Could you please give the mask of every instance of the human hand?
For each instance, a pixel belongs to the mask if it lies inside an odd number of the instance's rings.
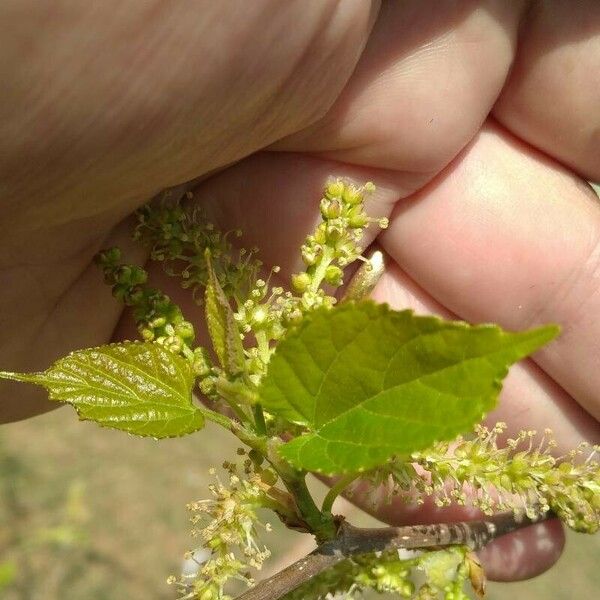
[[[128,247],[126,215],[163,188],[200,177],[194,195],[221,229],[243,228],[245,246],[257,245],[266,264],[281,264],[283,275],[297,269],[298,244],[317,218],[319,191],[330,175],[377,183],[372,211],[391,216],[391,227],[375,241],[388,255],[388,271],[373,294],[380,302],[476,321],[493,321],[513,330],[551,321],[563,325],[562,337],[524,366],[514,368],[506,384],[499,410],[489,419],[507,421],[511,430],[553,427],[561,450],[600,439],[597,355],[597,242],[600,225],[599,203],[582,179],[600,179],[598,94],[600,9],[594,1],[576,3],[474,2],[433,4],[389,1],[379,5],[360,0],[281,2],[262,0],[234,13],[237,3],[101,3],[56,3],[51,14],[32,1],[3,6],[1,22],[16,24],[2,40],[3,78],[8,91],[0,101],[3,131],[0,158],[3,185],[0,313],[3,317],[2,367],[17,370],[41,369],[67,351],[131,334],[90,261],[98,248],[115,244]],[[538,572],[556,560],[562,544],[561,530],[553,522],[497,542],[486,551],[490,575],[516,579]],[[26,397],[20,387],[17,395],[4,394],[5,420],[32,415],[48,406],[33,392]],[[391,522],[449,517],[420,512],[416,515],[395,504],[379,513]],[[155,270],[153,279],[184,306],[185,300],[173,281]],[[144,256],[130,247],[133,260]]]

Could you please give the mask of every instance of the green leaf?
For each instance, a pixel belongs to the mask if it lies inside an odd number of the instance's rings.
[[[461,322],[445,321],[435,317],[416,316],[410,311],[397,312],[384,305],[363,302],[343,304],[332,310],[317,310],[310,314],[277,346],[260,389],[261,402],[266,410],[307,428],[309,432],[281,446],[281,455],[298,468],[330,474],[354,473],[378,466],[393,456],[403,456],[441,440],[449,440],[472,428],[494,406],[509,365],[531,353],[557,335],[558,327],[550,326],[519,333],[508,333],[493,325],[471,326]]]
[[[221,365],[227,374],[234,375],[239,373],[244,369],[245,361],[244,351],[240,336],[240,332],[234,317],[234,313],[213,269],[209,253],[206,257],[208,273],[208,280],[205,295],[205,302],[206,320],[213,347]]]
[[[204,426],[203,413],[192,404],[192,390],[195,378],[188,361],[155,343],[124,342],[74,352],[56,362],[46,371],[41,373],[23,374],[0,372],[0,378],[10,379],[37,384],[47,388],[50,399],[70,403],[76,409],[81,419],[95,421],[102,426],[120,429],[136,435],[160,438],[179,436],[193,432]]]

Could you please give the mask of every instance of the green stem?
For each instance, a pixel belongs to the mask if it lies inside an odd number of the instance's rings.
[[[265,494],[261,499],[261,503],[259,507],[269,509],[276,513],[280,518],[286,519],[286,523],[292,520],[298,516],[288,507]]]
[[[335,499],[354,481],[361,475],[359,474],[349,474],[339,479],[331,488],[324,498],[321,511],[325,514],[331,514],[332,509]]]
[[[18,373],[12,372],[0,371],[0,379],[12,380],[15,381],[29,383],[37,383],[36,378],[45,376],[43,372],[33,373]]]
[[[240,421],[247,424],[249,423],[249,419],[245,412],[241,408],[241,407],[234,402],[226,398],[224,398],[229,407],[232,409]]]
[[[320,261],[313,274],[311,283],[309,287],[309,290],[316,293],[318,290],[325,276],[326,271],[333,259],[334,252],[332,248],[325,246]]]
[[[316,538],[320,542],[334,538],[337,533],[337,527],[332,515],[323,515],[315,503],[305,482],[306,472],[296,470],[280,456],[279,449],[283,442],[280,438],[270,438],[267,443],[265,457],[277,473],[294,500],[300,520],[306,524],[307,528]]]
[[[257,451],[262,455],[266,457],[268,452],[267,439],[265,436],[258,436],[253,432],[249,431],[240,424],[235,421],[230,421],[229,426],[229,430],[243,443],[252,449]]]
[[[269,341],[266,334],[265,330],[260,330],[255,332],[255,336],[257,343],[257,347],[260,359],[266,365],[270,362],[271,350],[269,345]]]
[[[206,407],[202,405],[196,407],[203,415],[206,419],[218,424],[228,430],[231,430],[231,419],[226,416],[221,414]]]
[[[256,431],[259,435],[266,435],[267,431],[265,419],[263,410],[260,404],[256,404],[254,407],[254,415]]]
[[[265,331],[263,330],[258,330],[255,334],[259,356],[265,366],[269,363],[271,355],[271,350],[269,344],[269,340]],[[257,434],[266,435],[267,431],[263,410],[260,404],[256,403],[254,406],[254,416]]]
[[[244,404],[253,404],[255,399],[245,385],[238,382],[232,382],[228,380],[223,376],[220,376],[217,381],[217,390],[222,399],[231,407],[240,421],[246,424],[251,424],[251,418],[246,413],[238,401],[238,398],[242,400]]]
[[[284,484],[293,497],[299,512],[303,520],[304,520],[319,543],[336,538],[337,532],[337,527],[331,515],[324,515],[319,509],[315,503],[305,481],[305,474],[298,474],[296,477],[288,479],[280,475]]]

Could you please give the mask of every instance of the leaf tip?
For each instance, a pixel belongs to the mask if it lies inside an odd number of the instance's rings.
[[[538,347],[541,347],[546,344],[557,338],[561,334],[562,330],[561,326],[557,324],[551,323],[537,328],[532,330],[532,334],[536,334],[540,342]]]

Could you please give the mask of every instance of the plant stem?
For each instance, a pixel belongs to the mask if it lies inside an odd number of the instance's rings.
[[[243,409],[239,404],[237,399],[241,396],[250,404],[252,403],[253,397],[250,396],[246,397],[249,393],[242,385],[236,385],[221,375],[217,381],[217,390],[222,399],[228,404],[242,423],[249,424],[252,422],[251,418]]]
[[[243,443],[252,449],[257,451],[266,458],[268,449],[267,440],[266,436],[260,436],[247,429],[241,424],[234,421],[229,421],[228,429]]]
[[[354,481],[361,475],[357,473],[358,474],[350,474],[340,478],[330,489],[323,501],[321,511],[327,514],[331,514],[332,509],[335,499]]]
[[[319,509],[315,503],[305,481],[305,474],[291,478],[280,475],[284,484],[293,497],[301,517],[305,521],[318,543],[333,539],[337,533],[337,528],[331,515],[324,515]]]
[[[241,423],[247,424],[250,422],[249,418],[237,403],[231,400],[229,400],[223,397],[227,403],[229,407],[233,410],[235,414]]]
[[[269,363],[271,355],[271,351],[266,333],[264,330],[260,330],[255,333],[255,338],[257,343],[257,347],[260,359],[266,365]]]
[[[492,516],[480,521],[368,529],[357,528],[345,523],[341,524],[336,538],[322,544],[313,552],[239,596],[236,600],[278,600],[304,583],[328,569],[353,556],[404,549],[420,549],[424,550],[439,549],[451,546],[467,546],[474,550],[481,548],[493,540],[516,530],[553,517],[553,513],[547,513],[536,521],[523,517],[518,517],[511,512]]]
[[[231,419],[228,417],[222,414],[212,410],[203,405],[196,405],[196,407],[203,415],[206,419],[218,424],[228,430],[231,430]]]
[[[254,415],[256,431],[259,435],[266,435],[267,431],[266,424],[262,407],[259,403],[254,406]]]
[[[334,250],[328,246],[324,246],[322,255],[319,263],[312,277],[311,283],[309,287],[310,291],[317,292],[325,276],[328,266],[332,263]]]

